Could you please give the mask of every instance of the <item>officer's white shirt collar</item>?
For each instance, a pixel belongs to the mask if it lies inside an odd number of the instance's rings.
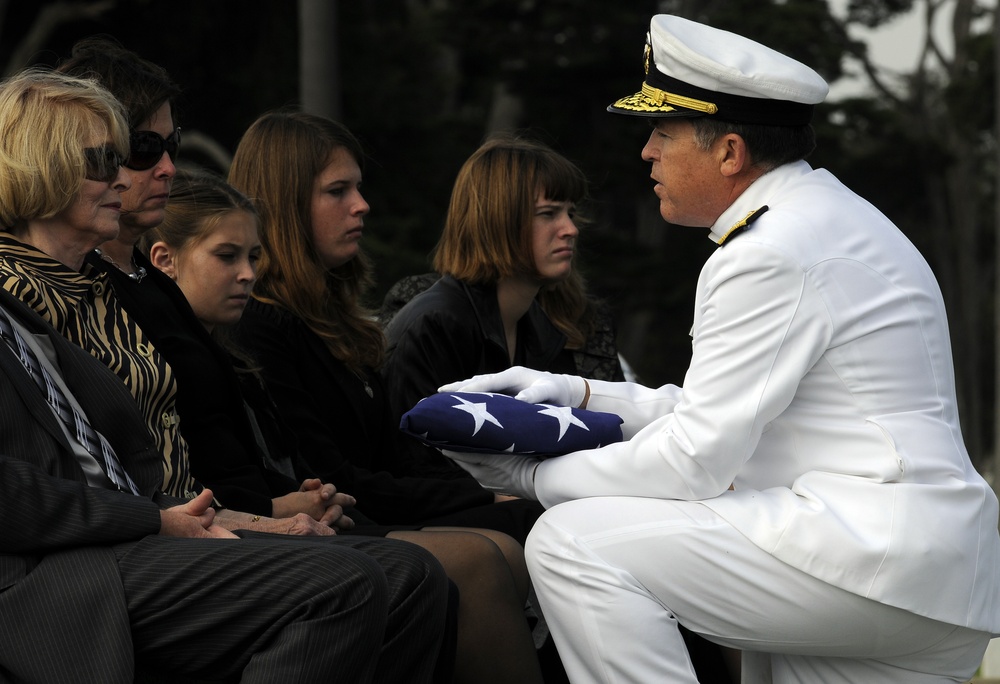
[[[767,205],[779,188],[812,171],[812,167],[804,160],[783,165],[763,175],[751,184],[720,216],[710,230],[709,239],[718,244],[728,238],[733,227],[742,221],[750,214]]]

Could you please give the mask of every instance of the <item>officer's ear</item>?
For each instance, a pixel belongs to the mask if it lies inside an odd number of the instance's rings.
[[[163,241],[158,241],[151,246],[149,257],[152,264],[158,269],[176,281],[177,276],[176,269],[176,258],[175,251]]]
[[[717,148],[720,164],[720,171],[723,176],[732,176],[750,168],[751,164],[750,154],[745,141],[741,136],[735,133],[729,133],[722,136],[717,142]]]

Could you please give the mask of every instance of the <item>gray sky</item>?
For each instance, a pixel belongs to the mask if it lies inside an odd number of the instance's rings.
[[[852,28],[851,36],[868,42],[871,58],[876,65],[886,69],[907,72],[914,71],[924,39],[924,25],[925,21],[924,2],[916,2],[914,11],[895,20],[886,26],[874,31]],[[949,37],[948,25],[953,13],[954,1],[947,1],[936,17],[935,35],[946,55],[951,53],[952,43]],[[831,99],[864,92],[865,86],[863,81],[848,82],[838,82],[831,92]],[[848,0],[828,0],[835,14],[842,17]],[[858,66],[852,66],[852,71],[859,71]]]

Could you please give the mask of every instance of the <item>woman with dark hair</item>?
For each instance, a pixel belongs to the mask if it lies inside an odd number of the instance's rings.
[[[132,186],[124,196],[120,235],[100,246],[99,256],[137,284],[149,266],[136,262],[135,244],[141,234],[162,221],[180,145],[180,129],[176,122],[175,100],[179,97],[180,89],[163,68],[140,57],[108,37],[90,37],[77,42],[72,49],[71,56],[59,64],[57,70],[63,73],[97,80],[122,103],[129,123],[129,152],[125,163],[133,180]]]

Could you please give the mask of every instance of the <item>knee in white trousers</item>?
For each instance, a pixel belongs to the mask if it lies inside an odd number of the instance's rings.
[[[535,524],[526,544],[528,567],[542,608],[571,681],[646,684],[653,682],[697,682],[677,622],[717,643],[744,651],[743,682],[774,683],[964,682],[972,675],[981,660],[990,635],[926,618],[852,594],[801,572],[764,552],[708,508],[698,503],[626,497],[587,498],[562,504],[547,511]]]

